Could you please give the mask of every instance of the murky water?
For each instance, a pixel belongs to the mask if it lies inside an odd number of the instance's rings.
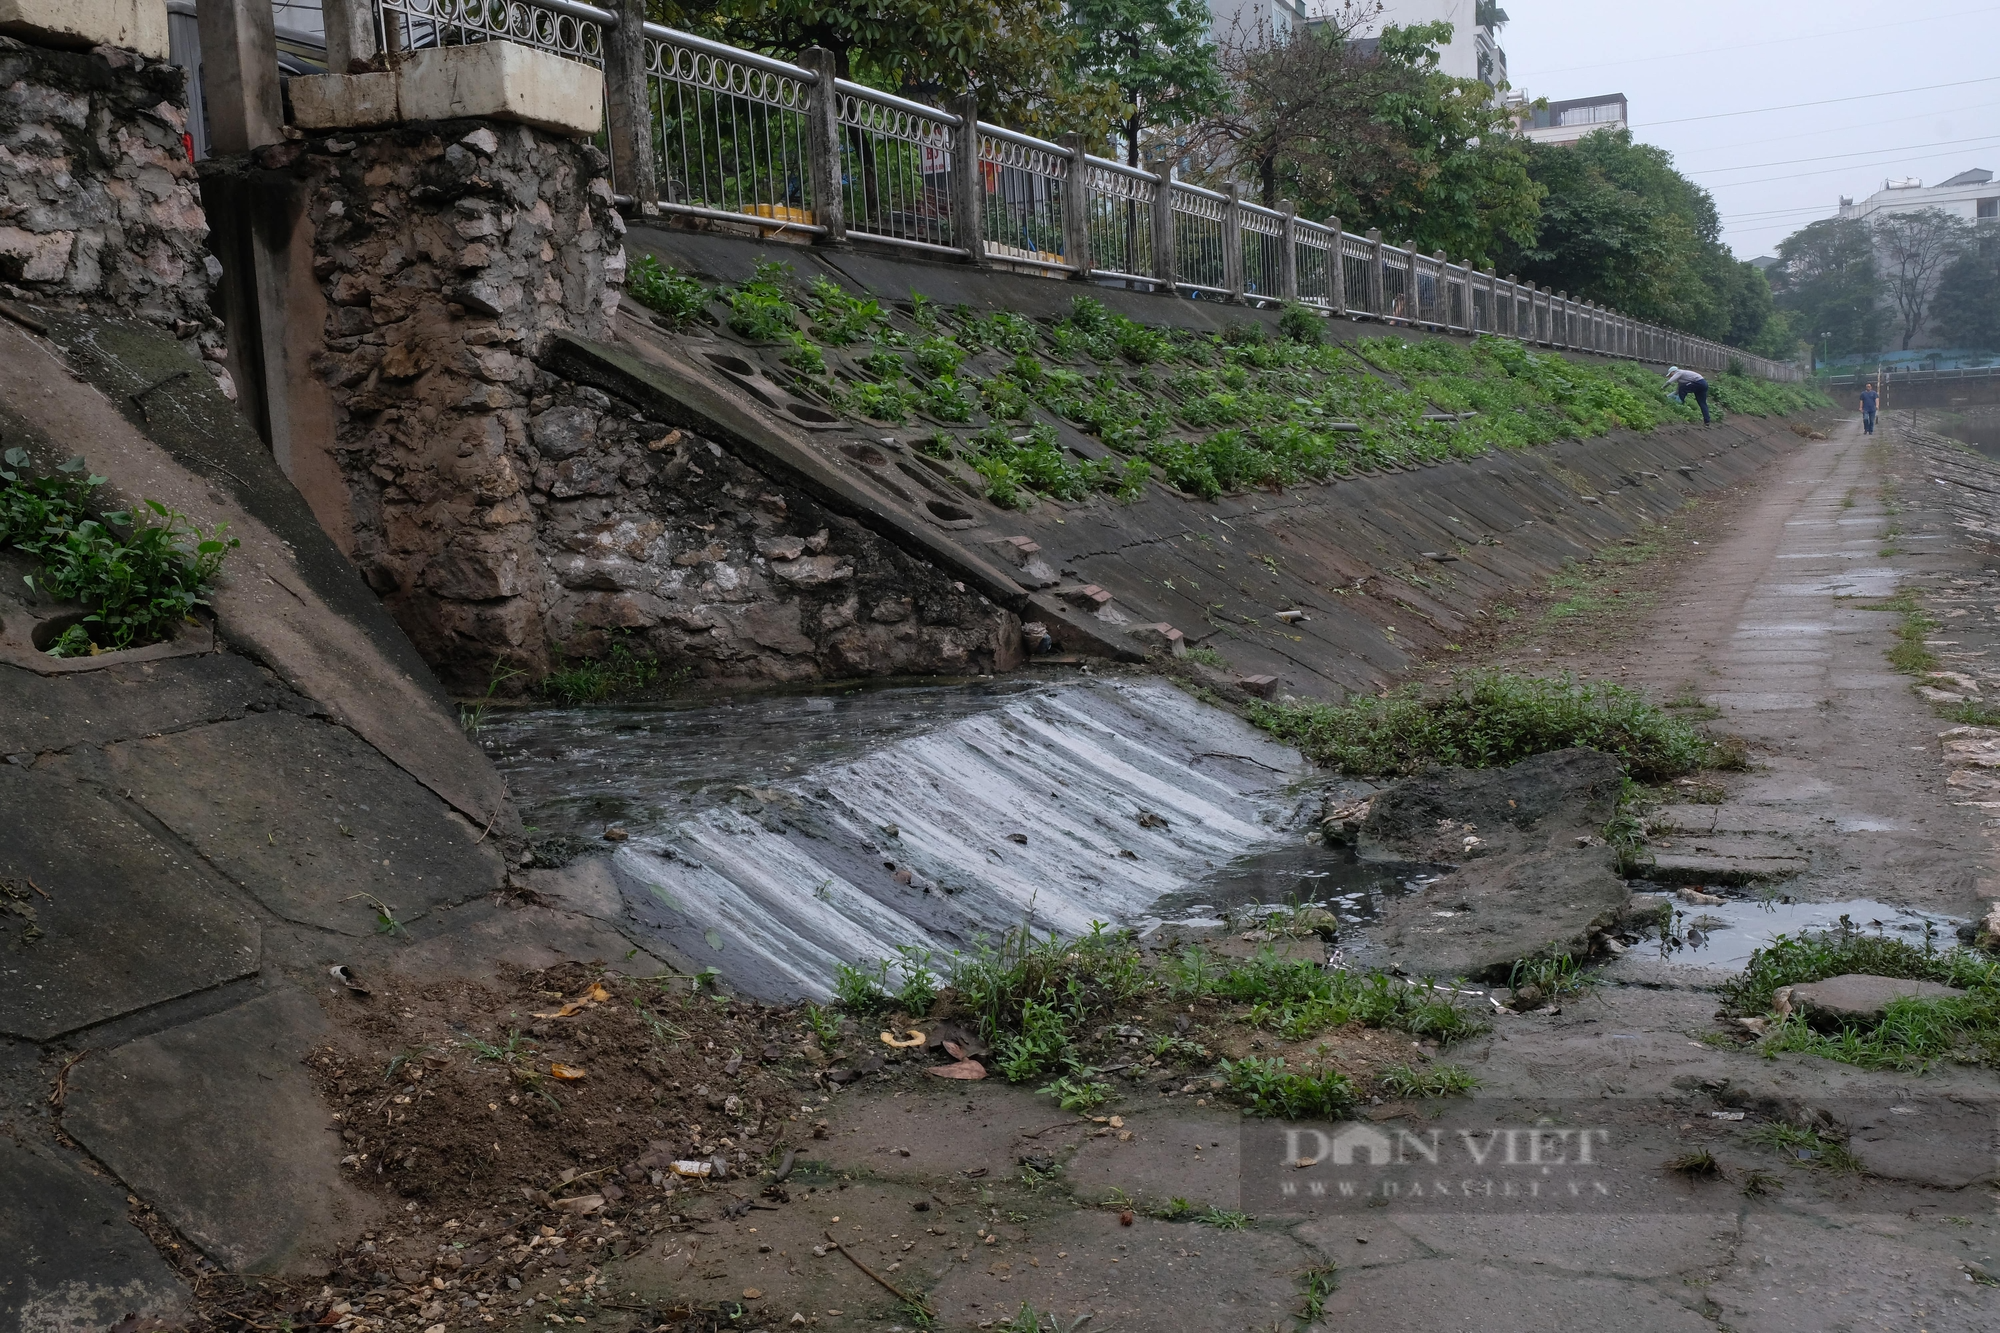
[[[1078,933],[1095,922],[1146,926],[1164,909],[1285,900],[1304,872],[1284,872],[1253,858],[1301,848],[1317,802],[1290,786],[1307,773],[1298,755],[1235,718],[1156,681],[1099,681],[883,689],[672,708],[541,710],[496,717],[482,736],[534,827],[596,840],[611,822],[628,831],[611,857],[633,929],[720,968],[737,986],[764,997],[825,994],[836,964],[888,956],[899,946],[945,951],[1020,925]],[[1369,881],[1340,888],[1363,899],[1394,887]]]
[[[1420,889],[1440,873],[1433,867],[1361,861],[1351,848],[1333,848],[1302,838],[1269,850],[1245,854],[1213,870],[1183,891],[1167,894],[1152,909],[1162,919],[1181,921],[1215,921],[1245,909],[1266,906],[1319,906],[1331,912],[1343,923],[1360,926],[1378,919],[1392,899]]]
[[[1657,935],[1634,947],[1628,957],[1638,960],[1665,958],[1678,965],[1721,971],[1740,971],[1755,951],[1769,944],[1778,936],[1840,929],[1844,923],[1853,930],[1901,939],[1921,947],[1928,939],[1940,949],[1954,945],[1960,920],[1869,900],[1847,900],[1818,903],[1795,902],[1781,898],[1732,900],[1720,905],[1692,907],[1678,906],[1674,929],[1664,941]]]

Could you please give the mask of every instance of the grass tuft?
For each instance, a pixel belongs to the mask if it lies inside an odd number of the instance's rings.
[[[1635,780],[1654,782],[1695,771],[1712,761],[1714,745],[1690,724],[1651,705],[1637,692],[1606,682],[1578,682],[1574,677],[1540,678],[1493,672],[1462,672],[1447,690],[1427,693],[1414,686],[1382,697],[1335,704],[1306,703],[1252,704],[1251,721],[1299,747],[1311,760],[1347,773],[1372,776],[1415,773],[1434,763],[1476,768],[1508,765],[1536,754],[1582,745],[1621,757]]]

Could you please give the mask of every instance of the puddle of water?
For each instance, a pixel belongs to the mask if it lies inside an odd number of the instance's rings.
[[[1391,899],[1416,891],[1433,881],[1441,872],[1429,866],[1362,861],[1352,848],[1332,848],[1313,840],[1246,854],[1209,873],[1183,891],[1165,895],[1152,909],[1162,919],[1192,923],[1221,920],[1234,911],[1258,907],[1315,906],[1332,912],[1343,923],[1361,925],[1377,920]]]
[[[1919,947],[1925,942],[1927,926],[1932,940],[1940,949],[1956,944],[1957,919],[1869,900],[1808,903],[1779,900],[1732,900],[1717,906],[1684,907],[1678,904],[1674,933],[1670,938],[1651,937],[1632,947],[1627,959],[1656,960],[1662,957],[1678,965],[1711,970],[1740,971],[1753,953],[1779,936],[1839,929],[1844,920],[1856,931],[1902,939]]]
[[[836,964],[889,956],[901,945],[947,952],[1020,925],[1080,934],[1095,921],[1140,926],[1157,919],[1155,906],[1245,855],[1299,843],[1312,803],[1285,791],[1306,770],[1298,755],[1229,714],[1151,680],[915,688],[670,709],[553,710],[498,719],[483,739],[523,804],[526,824],[597,840],[606,822],[622,821],[629,834],[610,859],[634,931],[720,969],[736,986],[764,998],[827,994]]]

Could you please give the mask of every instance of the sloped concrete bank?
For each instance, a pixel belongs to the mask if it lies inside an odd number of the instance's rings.
[[[1694,497],[1739,483],[1801,442],[1782,422],[1739,416],[1712,428],[1664,427],[1438,465],[1362,473],[1334,483],[1197,500],[1154,482],[1134,502],[1039,500],[1023,512],[986,502],[968,472],[927,459],[914,445],[930,428],[884,429],[812,409],[787,392],[776,353],[719,328],[668,333],[626,301],[612,342],[558,334],[540,359],[543,389],[519,465],[532,480],[545,608],[546,653],[596,654],[616,634],[711,686],[928,671],[1005,670],[1015,660],[1014,622],[1045,624],[1058,651],[1135,660],[1185,644],[1212,647],[1259,691],[1319,696],[1379,688],[1452,641],[1492,598],[1632,534]],[[732,281],[781,250],[803,277],[822,274],[887,301],[913,290],[980,309],[1049,316],[1067,309],[1075,284],[639,229],[630,243],[683,270]],[[1093,288],[1113,308],[1150,324],[1213,329],[1274,314]],[[482,678],[505,645],[483,644],[471,659],[440,664],[450,678]],[[1077,455],[1103,455],[1104,446],[1062,422],[1062,445]],[[1336,339],[1381,331],[1336,321]]]

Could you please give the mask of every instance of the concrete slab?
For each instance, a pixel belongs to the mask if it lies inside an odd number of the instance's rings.
[[[126,806],[52,773],[5,764],[0,773],[0,928],[0,1031],[40,1041],[252,973],[260,966],[260,933],[248,906],[192,863],[184,850],[161,841]]]
[[[132,50],[152,59],[165,60],[169,53],[167,13],[163,0],[0,0],[0,33],[40,45],[77,49],[105,45]]]
[[[579,136],[594,134],[603,127],[604,107],[603,74],[593,67],[512,42],[489,42],[470,45],[437,47],[415,52],[401,68],[402,81],[398,96],[402,118],[411,122],[474,117],[523,122],[555,133]]]
[[[1541,1272],[1455,1259],[1443,1259],[1369,1270],[1350,1276],[1328,1300],[1324,1324],[1333,1329],[1366,1329],[1370,1333],[1434,1333],[1448,1329],[1535,1329],[1539,1333],[1598,1333],[1607,1328],[1643,1329],[1648,1333],[1710,1333],[1715,1326],[1695,1311],[1643,1283],[1562,1272]]]
[[[390,909],[398,923],[416,920],[437,906],[493,892],[505,871],[497,848],[372,748],[344,729],[286,714],[268,713],[185,733],[118,744],[106,753],[112,770],[140,804],[278,916],[346,933],[367,935],[379,927],[373,896]]]
[[[0,1198],[9,1202],[0,1212],[0,1254],[6,1254],[5,1276],[0,1278],[0,1325],[11,1329],[74,1333],[110,1328],[126,1315],[139,1315],[175,1324],[187,1305],[187,1291],[144,1234],[127,1222],[124,1190],[114,1182],[88,1173],[77,1158],[60,1156],[57,1148],[11,1135],[0,1135]]]
[[[339,1178],[342,1147],[301,1065],[326,1021],[314,1001],[297,991],[280,989],[216,1015],[132,1042],[78,1063],[70,1079],[63,1127],[221,1266],[237,1272],[326,1272],[318,1253],[351,1235],[375,1216],[379,1206]]]
[[[1126,1228],[1109,1209],[1063,1213],[1033,1225],[1022,1240],[974,1252],[968,1261],[952,1265],[930,1295],[942,1327],[969,1328],[986,1321],[1011,1319],[1024,1302],[1067,1328],[1084,1314],[1092,1315],[1090,1328],[1229,1331],[1293,1326],[1292,1313],[1298,1306],[1298,1272],[1315,1257],[1283,1233],[1261,1227],[1227,1232],[1194,1223],[1169,1223],[1142,1217]]]
[[[2000,1323],[2000,1289],[1968,1280],[1966,1265],[1994,1252],[1989,1221],[1973,1213],[1978,1226],[1966,1230],[1961,1256],[1946,1256],[1886,1232],[1889,1219],[1854,1215],[1839,1217],[1758,1214],[1748,1218],[1733,1268],[1705,1289],[1718,1312],[1717,1324],[1742,1333],[1822,1333],[1826,1330],[1924,1329],[1931,1333],[1982,1333]]]
[[[227,652],[106,668],[98,671],[45,676],[0,664],[0,755],[32,755],[179,730],[198,723],[223,720],[304,702],[261,667],[242,657]]]

